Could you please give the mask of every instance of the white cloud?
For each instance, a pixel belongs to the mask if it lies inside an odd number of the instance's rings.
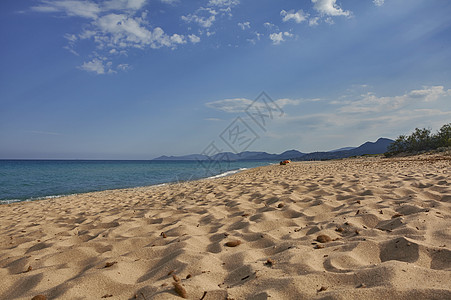
[[[195,44],[200,42],[200,37],[197,36],[193,34],[189,34],[191,35],[188,35],[188,37],[191,43]]]
[[[314,26],[318,25],[318,23],[320,19],[319,17],[312,17],[314,18],[310,18],[309,21],[309,26]]]
[[[250,29],[250,22],[242,22],[244,23],[240,23],[236,24],[243,30],[248,29]]]
[[[330,16],[350,16],[351,12],[349,11],[345,11],[340,7],[336,4],[336,0],[311,0],[314,5],[314,9],[320,13],[321,15]]]
[[[124,14],[113,14],[113,13],[101,17],[93,23],[95,28],[97,29],[96,35],[96,40],[101,41],[101,44],[107,43],[110,46],[120,46],[125,47],[128,45],[140,45],[149,43],[152,33],[145,27],[141,25],[141,20],[130,17]]]
[[[328,24],[332,25],[335,24],[335,23],[332,17],[327,17],[324,21]]]
[[[143,9],[149,0],[109,0],[105,1],[83,0],[40,0],[37,5],[31,7],[32,11],[50,13],[61,13],[67,16],[89,19],[88,23],[83,24],[83,30],[76,34],[71,33],[64,36],[68,44],[64,48],[77,55],[76,46],[78,42],[88,40],[92,41],[96,48],[92,53],[90,61],[86,61],[78,68],[99,74],[113,73],[117,70],[124,70],[130,67],[126,64],[122,64],[113,69],[112,64],[108,57],[123,55],[127,56],[127,51],[135,47],[140,49],[168,47],[173,49],[180,45],[185,44],[189,41],[194,44],[199,42],[200,38],[195,35],[186,36],[178,33],[167,34],[161,27],[150,25],[147,12]],[[205,12],[209,15],[204,25],[208,26],[208,22],[213,22],[217,12],[211,8],[201,8],[200,11]],[[172,4],[176,2],[172,0],[160,0],[165,3]]]
[[[214,109],[229,113],[237,113],[244,112],[246,108],[248,108],[253,102],[254,101],[244,98],[236,98],[232,99],[227,99],[210,102],[206,103],[206,106]]]
[[[54,1],[46,0],[41,0],[39,5],[31,7],[32,10],[40,12],[59,12],[64,13],[68,16],[74,16],[93,19],[97,19],[102,14],[114,10],[124,10],[132,12],[139,10],[146,4],[147,0],[109,0],[101,3],[97,3],[91,0],[58,0]]]
[[[186,40],[184,36],[183,35],[173,34],[170,38],[171,42],[175,44],[185,44],[186,42]]]
[[[269,22],[265,22],[263,25],[269,30],[278,30],[278,27],[274,24]]]
[[[181,1],[177,0],[159,0],[162,2],[166,4],[172,5],[176,5],[175,4]]]
[[[81,55],[70,46],[65,46],[62,48],[67,50],[76,56],[80,56]]]
[[[105,50],[109,54],[113,55],[120,54],[126,54],[126,50],[132,48],[144,49],[148,47],[154,49],[165,47],[175,48],[178,45],[187,43],[185,35],[174,34],[170,35],[166,34],[162,28],[158,27],[152,29],[142,16],[138,17],[125,14],[119,14],[111,13],[100,17],[91,23],[78,37],[81,39],[91,39],[96,43],[99,50]],[[84,70],[89,70],[95,66],[98,74],[104,74],[107,72],[102,72],[98,60],[81,68]]]
[[[208,3],[209,6],[227,7],[231,7],[240,4],[240,1],[238,0],[210,0]]]
[[[288,32],[280,32],[278,33],[271,33],[269,37],[272,41],[274,45],[276,45],[280,44],[280,43],[285,41],[284,37],[289,37],[290,39],[294,35]]]
[[[274,45],[277,45],[284,41],[283,37],[283,33],[281,32],[277,33],[273,33],[269,35],[271,36],[269,36],[272,41]]]
[[[296,100],[287,98],[283,98],[275,101],[278,106],[282,108],[287,105],[298,105],[303,101],[301,100]]]
[[[85,71],[92,72],[99,74],[112,73],[111,67],[112,63],[108,61],[105,65],[104,63],[101,59],[95,58],[93,60],[88,62],[84,62],[82,66],[78,67],[81,69]]]
[[[188,23],[192,23],[193,22],[198,24],[202,27],[207,28],[211,27],[216,19],[215,14],[212,14],[206,17],[204,16],[200,16],[196,14],[189,14],[185,16],[182,16],[181,18],[182,20]]]
[[[374,94],[354,95],[346,95],[344,99],[349,99],[346,103],[342,100],[333,105],[328,101],[324,101],[319,105],[305,110],[303,103],[307,101],[312,101],[316,99],[300,100],[300,106],[285,108],[286,113],[283,118],[275,118],[271,126],[278,137],[289,136],[289,140],[295,139],[304,141],[301,150],[314,151],[329,149],[347,146],[356,146],[365,141],[374,141],[381,137],[395,138],[400,134],[406,134],[412,131],[417,127],[431,127],[438,130],[443,124],[449,123],[451,111],[448,105],[451,101],[451,89],[447,89],[441,86],[433,86],[410,90],[403,93],[383,97]],[[370,108],[356,111],[345,109],[356,105],[360,108]],[[313,145],[309,150],[307,145]],[[337,100],[344,98],[337,96]],[[295,133],[299,136],[290,136]],[[398,107],[396,110],[391,107]],[[368,100],[372,97],[372,101]]]
[[[283,22],[286,22],[292,20],[296,22],[296,23],[300,23],[307,20],[308,16],[308,14],[304,13],[303,10],[299,10],[296,12],[293,10],[288,11],[282,10],[280,13],[280,14],[283,18],[282,19]]]
[[[266,108],[265,103],[258,102],[254,103],[254,101],[249,99],[243,98],[236,98],[232,99],[227,99],[210,102],[206,103],[207,107],[228,113],[242,113],[252,105],[253,108],[258,108],[262,109]],[[279,108],[283,108],[284,106],[291,105],[297,105],[301,103],[301,100],[283,99],[279,99],[274,101],[274,102]],[[269,102],[268,105],[276,107],[275,105]]]
[[[384,0],[373,0],[373,3],[377,6],[382,6],[384,4]]]
[[[78,35],[79,38],[84,40],[85,39],[89,39],[95,36],[96,32],[94,30],[86,29],[79,34]]]
[[[182,20],[188,23],[196,23],[200,26],[206,28],[210,28],[216,20],[217,15],[221,16],[225,15],[232,16],[231,12],[233,7],[241,3],[239,0],[211,0],[207,3],[207,7],[201,7],[197,9],[194,13],[188,14],[181,17]]]
[[[40,12],[59,12],[64,13],[68,16],[75,16],[85,18],[96,19],[101,11],[99,5],[90,1],[70,0],[60,0],[56,1],[42,0],[40,4],[36,6],[31,7],[32,10]]]
[[[76,42],[77,40],[77,36],[73,34],[65,34],[64,36],[68,41],[72,42]]]
[[[399,109],[409,104],[421,102],[432,102],[442,97],[451,96],[451,89],[445,90],[443,86],[434,86],[430,87],[425,87],[419,90],[413,90],[400,96],[386,97],[378,97],[372,93],[362,94],[360,100],[348,102],[340,108],[340,112],[349,113],[370,113],[391,112]]]
[[[105,11],[110,10],[135,10],[135,11],[140,9],[146,4],[146,0],[110,0],[104,2],[103,5]]]
[[[122,70],[123,71],[127,70],[131,68],[129,64],[119,64],[117,67],[118,70]]]
[[[84,37],[93,38],[100,48],[128,48],[132,47],[137,48],[143,48],[148,47],[153,48],[170,47],[174,47],[178,44],[183,44],[185,39],[183,35],[174,34],[170,36],[167,35],[162,28],[158,27],[152,29],[148,28],[148,24],[141,17],[134,17],[124,14],[116,14],[112,13],[101,17],[92,23],[91,29],[89,29],[87,34],[81,33],[80,38]]]
[[[410,98],[415,99],[419,99],[422,101],[429,102],[434,101],[440,98],[440,97],[447,96],[451,95],[451,89],[445,90],[443,86],[432,86],[430,87],[424,87],[423,89],[417,90],[412,90],[408,95]]]
[[[451,116],[451,111],[444,111],[437,109],[416,109],[413,111],[422,114],[420,115],[427,116]]]
[[[79,53],[74,50],[75,44],[78,40],[78,38],[76,35],[72,34],[65,34],[64,37],[68,42],[68,45],[67,45],[62,48],[66,49],[73,54],[77,56],[79,56]]]
[[[336,105],[332,105],[330,101],[323,100],[319,105],[309,106],[305,102],[318,101],[318,99],[278,99],[276,103],[278,107],[282,107],[286,113],[281,117],[274,117],[271,127],[275,135],[270,138],[288,137],[289,143],[293,140],[300,140],[303,145],[299,150],[314,151],[350,146],[356,146],[368,140],[375,141],[380,137],[394,138],[400,134],[406,134],[410,132],[416,127],[431,127],[435,130],[450,120],[451,114],[448,104],[451,100],[451,90],[439,85],[414,89],[397,94],[386,96],[371,94],[346,95],[347,102],[341,101]],[[254,101],[244,98],[233,98],[206,103],[207,107],[227,114],[224,115],[243,113]],[[370,107],[357,111],[342,109],[357,106],[361,108]],[[211,116],[222,118],[221,114]],[[338,94],[337,99],[343,99]],[[263,106],[260,113],[265,111]],[[228,120],[225,116],[222,120]],[[270,129],[266,136],[270,134]]]
[[[259,41],[261,37],[263,34],[260,33],[256,31],[254,32],[255,38],[248,38],[247,41],[255,45],[257,41]]]

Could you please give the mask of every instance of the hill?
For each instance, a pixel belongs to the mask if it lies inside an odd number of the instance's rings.
[[[378,154],[387,152],[388,147],[395,141],[385,138],[380,138],[375,142],[367,142],[357,147],[347,147],[325,152],[302,153],[302,152],[295,150],[289,150],[279,154],[271,154],[266,152],[246,151],[238,153],[226,152],[219,153],[211,157],[199,154],[193,154],[181,156],[161,156],[153,160],[166,161],[170,160],[183,161],[210,160],[208,159],[217,160],[235,161],[246,160],[272,160],[277,161],[289,159],[294,160],[321,160],[336,159],[369,154]]]
[[[320,160],[337,159],[355,156],[385,153],[390,145],[395,141],[385,138],[380,138],[375,142],[367,142],[363,144],[358,147],[347,150],[335,150],[327,152],[316,152],[305,154],[301,156],[296,158],[295,160],[300,160],[304,161],[309,160]]]
[[[219,153],[215,155],[210,158],[207,156],[199,154],[194,154],[182,156],[161,156],[153,160],[165,161],[170,160],[183,160],[187,161],[204,160],[212,159],[215,160],[227,160],[231,161],[250,160],[278,160],[293,159],[301,156],[305,154],[296,150],[289,150],[279,154],[272,154],[265,152],[247,151],[238,153],[226,152]]]

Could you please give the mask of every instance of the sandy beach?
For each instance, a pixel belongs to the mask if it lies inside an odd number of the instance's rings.
[[[89,193],[38,201],[9,204],[0,206],[0,299],[29,299],[42,294],[48,299],[182,299],[274,299],[451,299],[451,157],[425,155],[404,158],[371,158],[318,162],[296,162],[283,166],[275,165],[247,170],[228,177],[160,186]]]

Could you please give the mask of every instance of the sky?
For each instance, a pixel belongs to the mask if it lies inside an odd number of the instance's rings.
[[[0,5],[0,159],[151,159],[161,155],[182,155],[194,153],[214,154],[218,152],[264,151],[276,154],[293,148],[302,152],[325,151],[374,141],[381,137],[392,138],[412,132],[416,127],[437,129],[451,121],[451,1],[445,0],[128,0],[1,0]]]

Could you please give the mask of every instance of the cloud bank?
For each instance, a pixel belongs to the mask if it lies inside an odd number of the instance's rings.
[[[91,60],[83,62],[79,69],[98,74],[109,74],[125,69],[123,64],[113,65],[113,59],[118,55],[126,55],[132,49],[156,49],[164,47],[174,49],[180,45],[190,43],[195,44],[200,42],[200,37],[194,34],[186,35],[176,33],[168,34],[160,26],[152,26],[148,20],[148,13],[144,8],[147,3],[147,0],[111,0],[100,2],[85,0],[62,0],[54,1],[42,0],[30,9],[34,11],[44,13],[54,13],[69,17],[75,17],[86,19],[89,23],[85,23],[81,32],[77,34],[67,34],[68,45],[64,48],[77,55],[76,46],[78,42],[89,40],[96,44],[96,50],[91,53]],[[176,1],[161,0],[167,4],[175,4]]]
[[[164,11],[156,12],[152,10],[154,3],[149,0],[106,0],[102,1],[92,0],[38,0],[35,5],[30,7],[31,11],[71,18],[78,18],[77,22],[82,22],[81,29],[78,33],[68,33],[64,36],[67,41],[66,49],[75,55],[86,58],[79,69],[98,74],[111,74],[125,69],[126,63],[117,61],[125,58],[134,50],[155,49],[166,48],[174,50],[185,45],[197,44],[215,34],[219,28],[223,30],[223,22],[220,27],[215,26],[219,20],[229,21],[234,20],[233,24],[244,31],[242,35],[246,41],[254,45],[262,39],[276,46],[281,44],[291,39],[297,39],[296,32],[291,28],[286,27],[304,23],[310,26],[316,26],[323,22],[333,25],[335,17],[352,17],[352,12],[341,7],[337,0],[313,0],[303,3],[303,9],[281,9],[279,23],[274,20],[263,22],[259,24],[252,23],[248,20],[235,20],[232,13],[242,4],[239,0],[205,0],[194,3],[191,12],[185,10],[175,18],[180,21],[179,26],[171,26],[179,32],[171,32],[165,29],[167,24],[153,24],[153,19],[156,14],[169,13],[175,12],[177,8],[187,3],[179,0],[157,0],[167,6],[168,12]],[[87,43],[91,43],[94,47],[90,54],[81,53]],[[380,6],[384,5],[384,0],[373,0],[374,5]],[[276,25],[286,23],[281,29]]]

